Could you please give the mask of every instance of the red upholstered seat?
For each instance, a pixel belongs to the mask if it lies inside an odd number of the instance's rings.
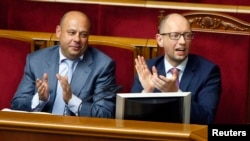
[[[198,54],[205,57],[215,63],[218,64],[221,70],[222,80],[222,92],[220,101],[216,117],[216,123],[225,124],[231,123],[232,124],[242,124],[246,123],[247,111],[247,103],[248,89],[249,81],[248,83],[249,73],[249,67],[248,69],[249,63],[249,36],[247,35],[221,34],[223,33],[208,33],[196,32],[195,38],[192,43],[191,52]]]
[[[135,54],[134,47],[128,44],[120,44],[112,42],[101,41],[93,43],[92,44],[90,40],[90,45],[95,46],[93,47],[97,48],[105,53],[113,59],[116,63],[116,81],[118,85],[122,85],[123,89],[119,92],[129,93],[134,80],[134,62]]]
[[[1,67],[0,72],[0,83],[1,91],[0,106],[0,110],[4,108],[9,108],[10,106],[10,102],[17,88],[22,76],[24,71],[25,61],[27,54],[31,52],[31,47],[33,47],[33,43],[32,39],[28,39],[20,37],[13,35],[5,34],[0,32],[0,63]]]

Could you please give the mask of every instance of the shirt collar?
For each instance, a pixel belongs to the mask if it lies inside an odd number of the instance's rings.
[[[59,49],[59,64],[64,60],[69,59],[67,58],[62,54],[61,47]],[[82,60],[84,55],[83,54],[78,58],[81,60]]]
[[[178,68],[179,71],[184,72],[184,70],[186,66],[188,60],[188,56],[186,59],[179,64],[176,68]],[[165,71],[166,73],[172,68],[174,67],[170,64],[169,63],[165,58],[164,56],[164,58]]]

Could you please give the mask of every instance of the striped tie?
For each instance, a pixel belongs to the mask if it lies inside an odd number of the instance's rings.
[[[177,68],[171,68],[169,71],[169,73],[170,71],[173,76],[174,69],[177,69],[179,73],[181,71]],[[177,80],[176,81],[176,85],[178,89],[179,87],[179,74],[178,72]]]

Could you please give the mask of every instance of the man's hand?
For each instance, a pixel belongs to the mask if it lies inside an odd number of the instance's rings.
[[[61,76],[60,74],[56,74],[57,79],[58,79],[62,89],[63,100],[64,100],[67,105],[69,101],[72,97],[72,94],[70,84],[68,82],[68,77],[66,76]]]
[[[153,92],[154,88],[154,87],[151,80],[153,76],[151,72],[150,72],[144,58],[145,57],[139,56],[135,59],[135,66],[138,76],[143,88],[144,88],[143,92]]]
[[[49,92],[48,79],[48,75],[45,73],[44,72],[43,79],[44,80],[39,80],[41,79],[37,78],[36,83],[37,91],[39,96],[39,100],[43,101],[47,101],[49,96]]]
[[[156,69],[157,68],[153,68],[153,76],[152,81],[154,85],[154,87],[161,91],[162,92],[177,92],[178,90],[178,86],[176,86],[176,82],[178,78],[178,73],[179,73],[177,69],[176,68],[173,72],[173,76],[170,78],[166,78],[165,76],[159,75],[159,77]]]

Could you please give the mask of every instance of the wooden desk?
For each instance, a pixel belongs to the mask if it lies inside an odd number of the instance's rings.
[[[159,140],[184,141],[207,140],[207,134],[199,131],[203,130],[207,130],[207,126],[200,125],[184,124],[163,123],[151,122],[135,121],[111,119],[96,118],[80,117],[60,116],[45,114],[23,113],[16,112],[0,111],[0,137],[1,141],[16,141],[20,140],[25,141],[44,141],[53,140],[68,141],[66,140],[75,141],[79,141],[88,140],[92,141],[96,140],[109,141],[117,141],[150,140]],[[193,138],[191,138],[191,134],[197,131],[197,134],[194,133]],[[196,136],[199,135],[199,138]]]
[[[196,141],[207,141],[208,139],[208,128],[203,128],[192,132],[190,136],[190,138]]]

